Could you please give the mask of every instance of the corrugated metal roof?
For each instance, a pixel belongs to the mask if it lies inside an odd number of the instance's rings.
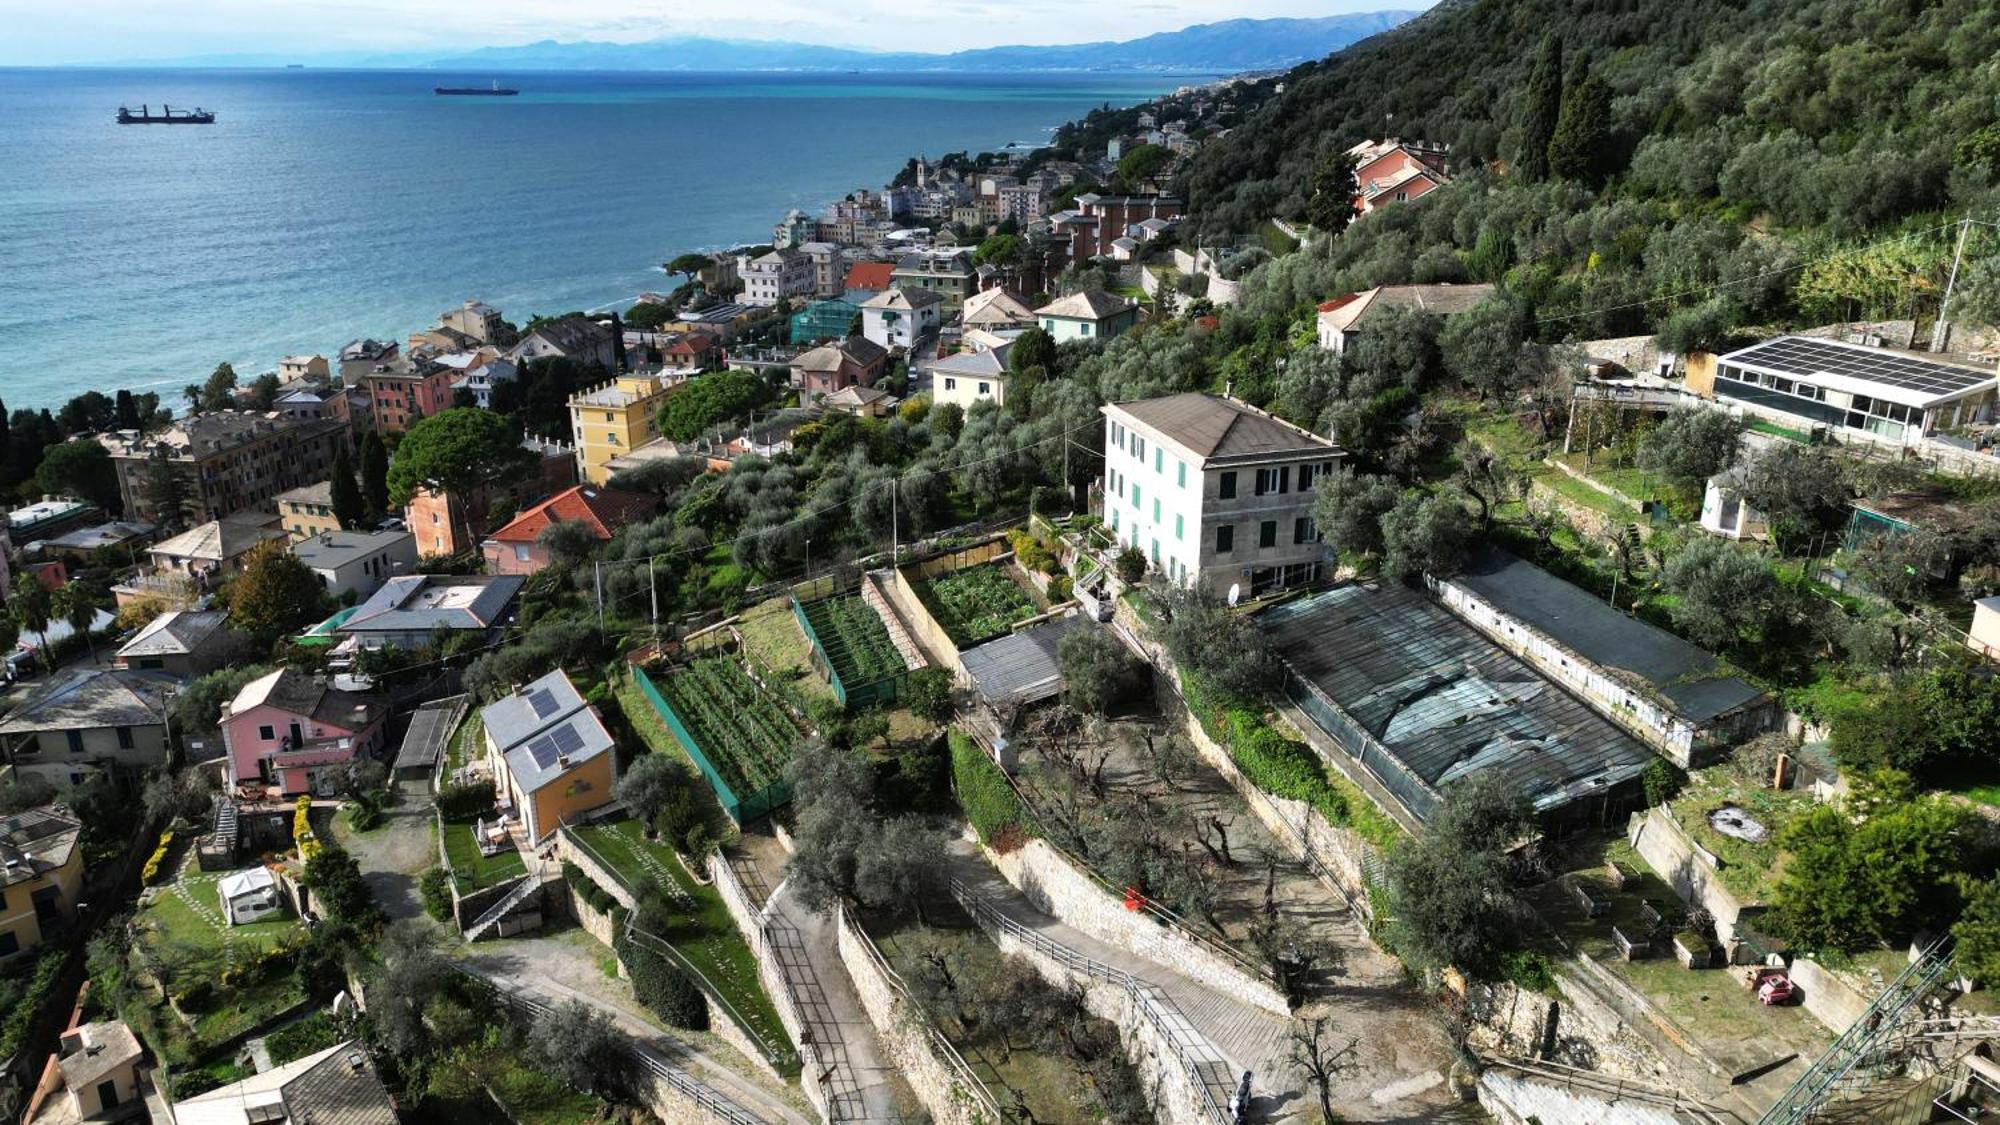
[[[1425,596],[1401,586],[1348,585],[1285,604],[1260,616],[1284,660],[1435,793],[1451,782],[1479,771],[1500,771],[1544,811],[1635,778],[1654,756],[1643,746]]]
[[[1061,690],[1056,651],[1062,638],[1077,629],[1092,627],[1092,621],[1080,615],[1071,615],[1041,624],[1024,632],[1002,637],[962,652],[961,664],[984,701],[993,705],[1021,705],[1050,697]]]

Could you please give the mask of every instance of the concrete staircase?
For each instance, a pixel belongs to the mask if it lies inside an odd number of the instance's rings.
[[[540,894],[544,884],[544,877],[538,870],[523,877],[518,885],[475,920],[464,932],[463,939],[467,944],[476,941],[492,932],[497,926],[531,898]]]

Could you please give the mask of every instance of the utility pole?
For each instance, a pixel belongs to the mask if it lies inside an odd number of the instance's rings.
[[[897,504],[897,498],[899,478],[892,476],[891,481],[892,503],[892,567],[900,564],[900,531]]]
[[[604,616],[601,560],[593,560],[594,578],[594,588],[600,633],[604,630]]]
[[[1931,345],[1931,351],[1943,352],[1949,328],[1948,311],[1972,219],[1968,217],[1960,220],[1958,237],[1952,265],[1933,330]]]
[[[648,556],[648,581],[651,611],[651,622],[654,642],[657,650],[659,635],[659,624],[657,590],[654,574],[655,556]]]

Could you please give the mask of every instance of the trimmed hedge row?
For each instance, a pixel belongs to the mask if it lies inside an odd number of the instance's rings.
[[[955,728],[947,733],[951,754],[954,786],[961,808],[983,842],[1001,851],[1010,850],[1024,838],[1036,835],[1030,816],[1001,769],[970,736]]]
[[[622,914],[622,904],[571,860],[565,860],[562,865],[562,875],[565,882],[592,909],[608,915]]]
[[[622,927],[614,937],[614,951],[630,976],[636,998],[671,1026],[693,1030],[707,1030],[709,1026],[706,999],[686,973],[646,945],[631,940]]]

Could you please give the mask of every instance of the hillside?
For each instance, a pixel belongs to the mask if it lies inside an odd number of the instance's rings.
[[[1238,19],[1194,26],[1126,41],[1042,46],[1002,46],[945,54],[867,51],[790,42],[676,36],[635,43],[542,41],[518,46],[484,48],[435,60],[430,64],[441,69],[768,70],[829,70],[910,71],[1151,70],[1238,71],[1282,68],[1332,52],[1407,21],[1416,13],[1397,9],[1308,19]]]
[[[1202,240],[1244,237],[1270,216],[1303,216],[1320,159],[1366,137],[1390,134],[1451,143],[1458,182],[1420,207],[1361,220],[1338,245],[1267,280],[1266,301],[1295,303],[1347,288],[1398,280],[1502,280],[1542,318],[1545,338],[1637,332],[1705,295],[1667,300],[1667,295],[1793,266],[1806,257],[1992,207],[2000,161],[2000,21],[1974,0],[1927,5],[1892,2],[1732,3],[1721,0],[1473,0],[1446,4],[1396,29],[1287,74],[1285,91],[1200,155],[1180,180]],[[1919,236],[1897,247],[1726,292],[1734,307],[1711,309],[1710,321],[1933,314],[1953,232]],[[1575,110],[1567,126],[1580,147],[1556,169],[1545,168],[1556,92]],[[1568,314],[1636,302],[1646,307],[1581,318]]]

